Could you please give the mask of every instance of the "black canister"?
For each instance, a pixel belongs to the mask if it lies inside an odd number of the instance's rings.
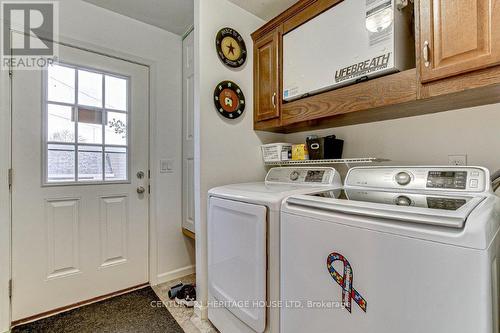
[[[324,145],[323,143],[324,149],[323,158],[326,159],[342,159],[344,140],[338,139],[337,139],[335,135],[331,135],[324,138]]]
[[[317,160],[324,159],[324,138],[320,138],[316,137],[314,138],[308,137],[306,141],[310,160]]]

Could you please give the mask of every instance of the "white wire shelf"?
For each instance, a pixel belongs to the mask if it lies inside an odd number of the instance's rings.
[[[313,160],[291,160],[271,162],[265,162],[265,166],[279,166],[300,165],[323,165],[344,164],[348,165],[353,164],[380,163],[381,162],[391,161],[389,159],[375,158],[357,158],[335,159]]]

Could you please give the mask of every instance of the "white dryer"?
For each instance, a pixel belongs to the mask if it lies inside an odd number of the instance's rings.
[[[231,185],[215,188],[209,191],[208,218],[208,292],[209,296],[208,313],[209,319],[221,333],[254,332],[279,332],[279,251],[280,209],[283,199],[293,194],[318,192],[342,187],[340,177],[334,168],[291,168],[274,168],[269,171],[264,182]]]
[[[500,241],[498,235],[500,220],[500,199],[491,192],[488,169],[475,167],[370,167],[351,169],[346,177],[344,189],[308,195],[294,195],[287,199],[282,208],[281,241],[281,299],[292,306],[281,308],[281,332],[406,333],[499,333]]]

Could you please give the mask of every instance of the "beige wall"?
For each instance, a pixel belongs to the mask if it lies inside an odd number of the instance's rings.
[[[196,145],[195,152],[196,170],[195,174],[196,212],[196,225],[197,289],[200,301],[206,300],[206,223],[207,193],[210,188],[226,184],[262,180],[266,171],[261,159],[260,144],[276,141],[279,136],[267,133],[256,133],[253,129],[253,45],[250,34],[265,22],[226,0],[195,0],[195,98],[195,129]],[[243,67],[235,70],[229,68],[222,64],[217,55],[215,45],[216,34],[223,27],[235,28],[244,38],[248,52],[247,61]],[[217,84],[224,80],[231,80],[238,84],[244,92],[247,104],[244,114],[236,120],[228,120],[222,117],[216,112],[213,102],[213,92]]]
[[[467,155],[469,165],[477,165],[489,168],[492,173],[500,168],[500,103],[478,107],[451,111],[428,115],[372,123],[334,128],[325,130],[297,133],[286,135],[286,141],[294,143],[305,141],[306,136],[312,133],[322,135],[329,135],[334,134],[339,138],[345,140],[344,147],[344,157],[378,157],[392,159],[386,164],[443,165],[448,165],[448,155]]]

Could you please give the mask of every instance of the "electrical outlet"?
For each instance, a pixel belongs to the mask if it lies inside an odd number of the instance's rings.
[[[467,155],[449,155],[449,165],[458,166],[466,166],[467,164]]]

